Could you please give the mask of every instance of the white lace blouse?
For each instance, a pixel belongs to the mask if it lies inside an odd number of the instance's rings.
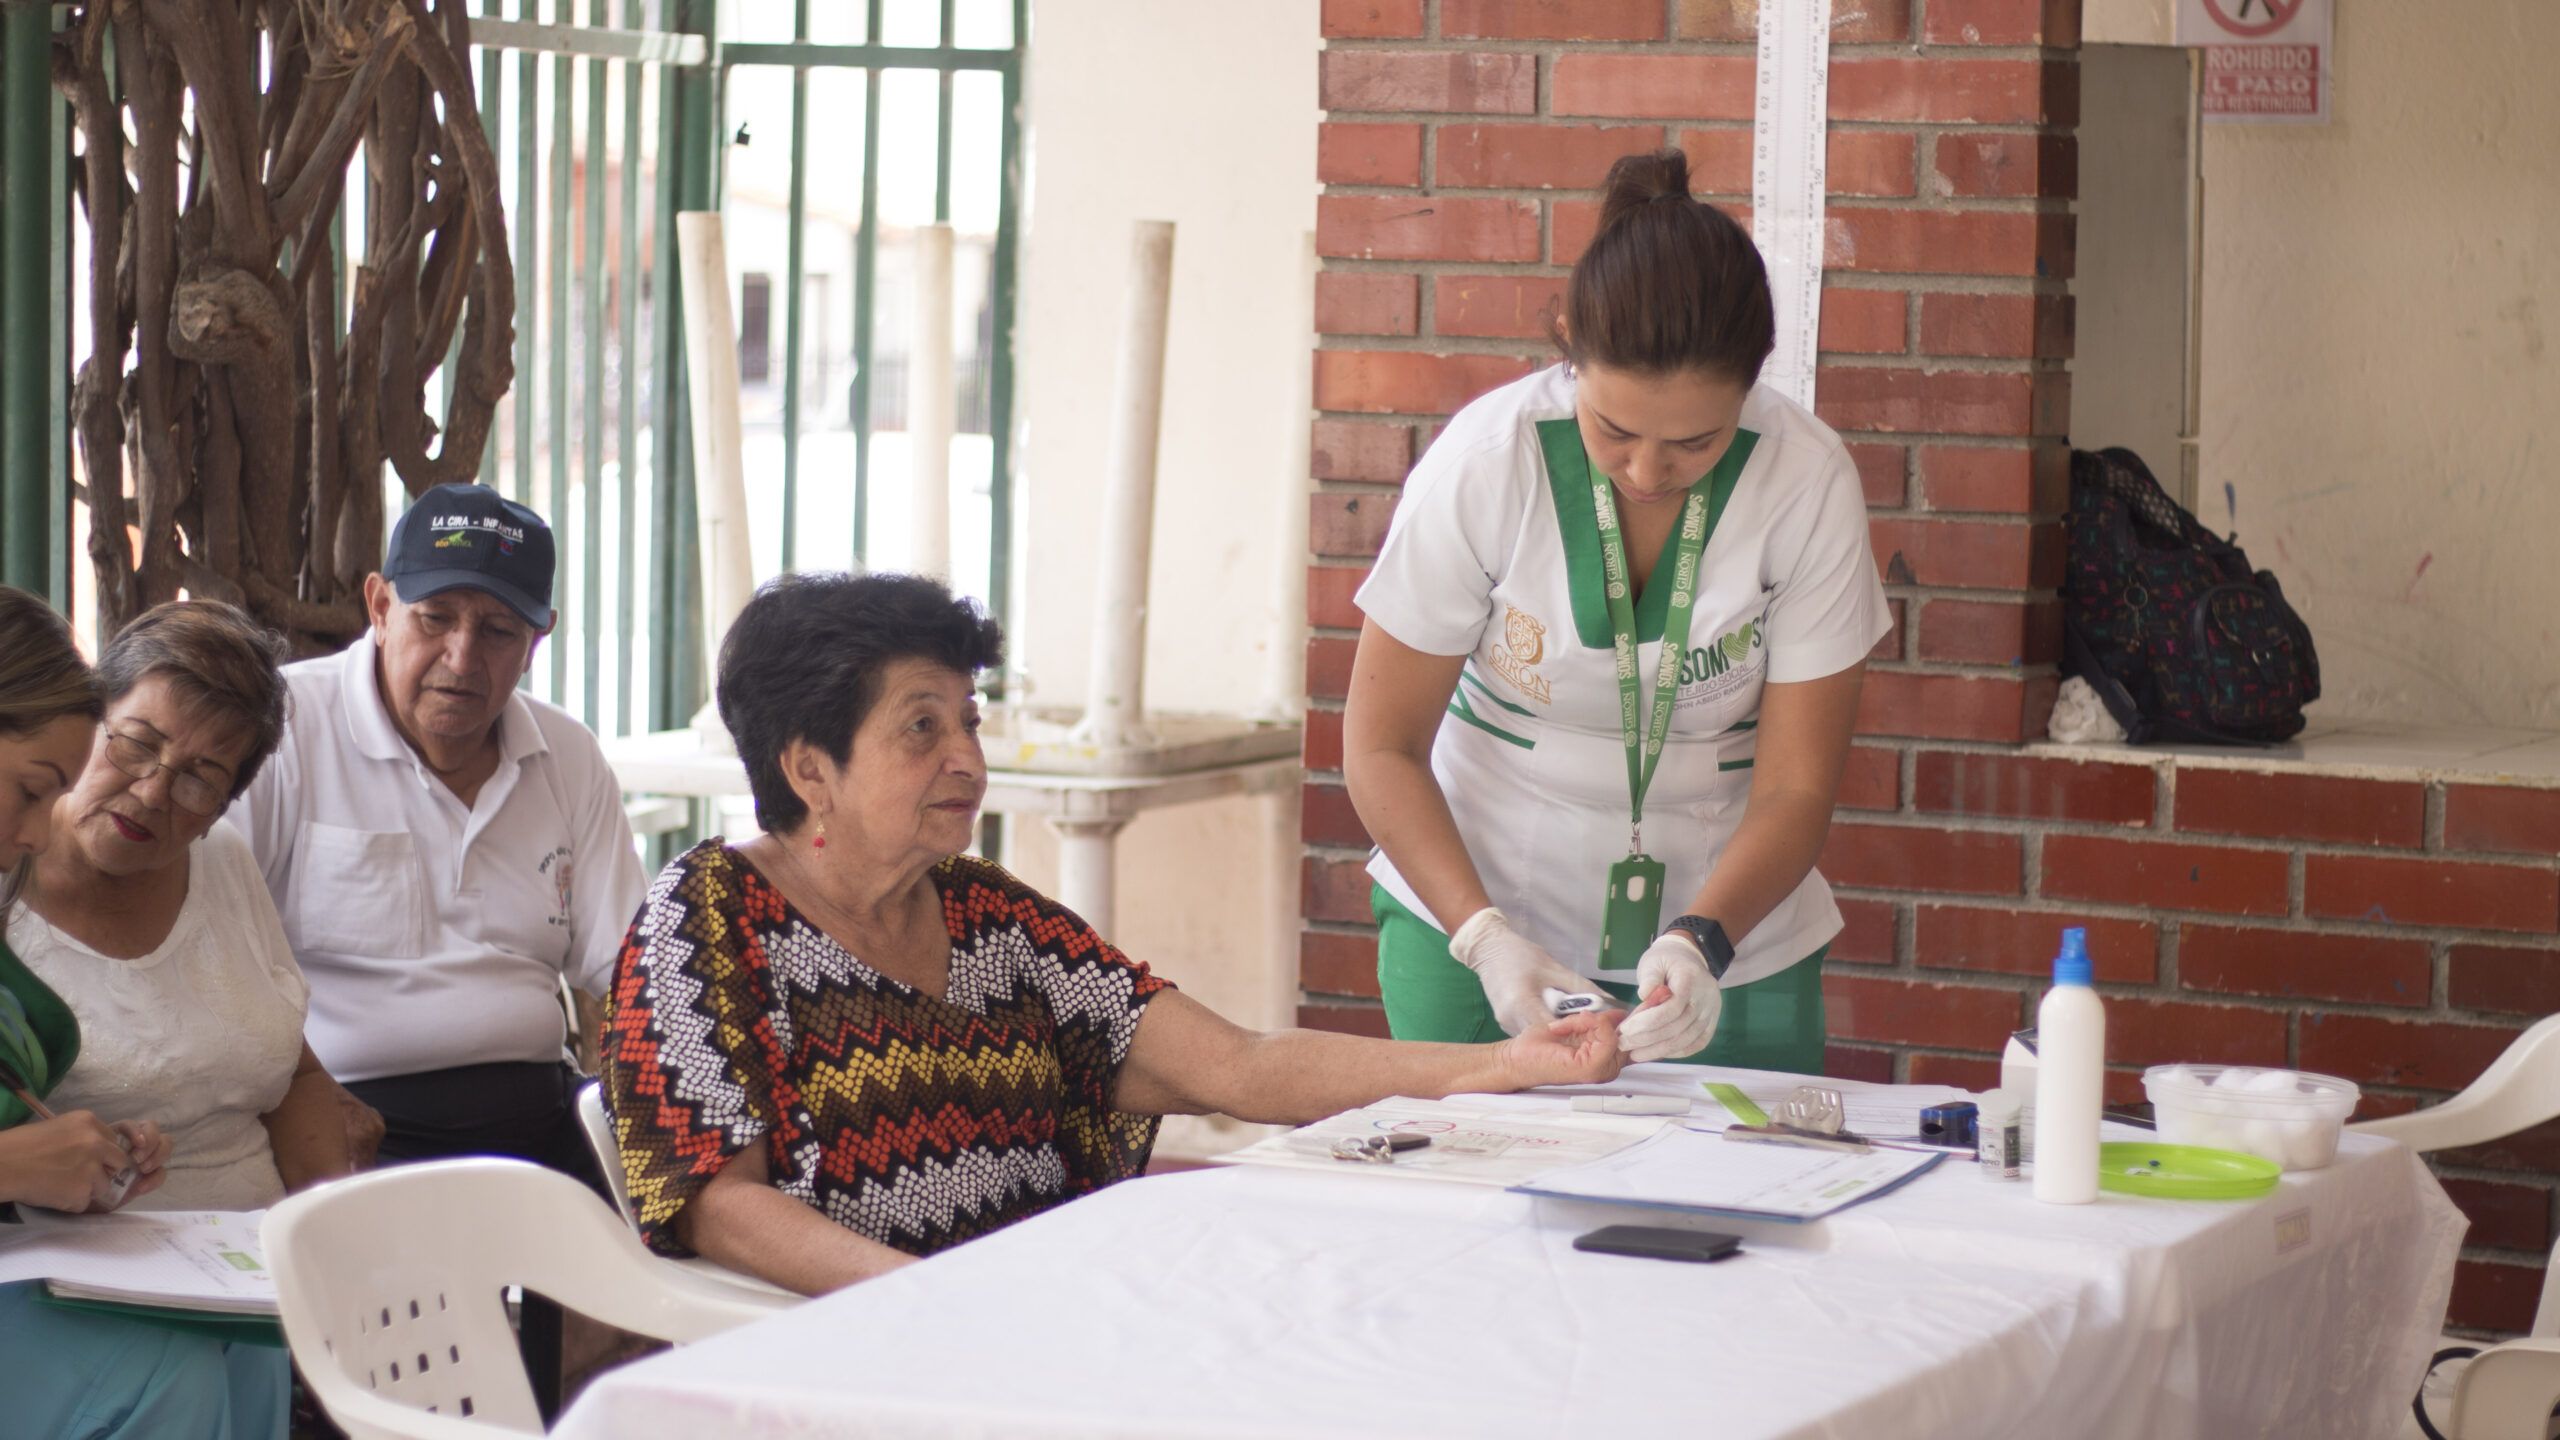
[[[173,1147],[165,1183],[133,1206],[145,1210],[259,1210],[282,1198],[284,1188],[261,1116],[282,1102],[300,1056],[308,991],[246,840],[224,822],[192,848],[188,894],[168,937],[149,954],[129,959],[106,957],[56,928],[21,902],[8,922],[8,946],[73,1010],[83,1038],[77,1059],[46,1099],[55,1111],[91,1110],[105,1120],[151,1120],[169,1134]]]

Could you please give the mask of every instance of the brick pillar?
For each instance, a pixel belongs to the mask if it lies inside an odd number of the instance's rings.
[[[1384,534],[1402,477],[1449,411],[1553,358],[1543,328],[1596,221],[1598,182],[1615,156],[1676,144],[1688,152],[1698,193],[1748,221],[1757,6],[1748,0],[1325,0],[1320,136],[1314,450],[1302,979],[1311,1023],[1376,1032],[1374,957],[1361,863],[1368,842],[1340,784],[1340,713],[1359,616],[1350,598]],[[1899,810],[1913,740],[2017,743],[2041,732],[2059,648],[2057,527],[2065,477],[2079,7],[2075,0],[1876,0],[1837,10],[1830,76],[1829,215],[1818,412],[1848,438],[1865,482],[1877,552],[1897,624],[1875,655],[1844,805]],[[1925,827],[1898,834],[1850,818],[1840,845],[1860,854],[1917,849],[2006,872],[2008,893],[2019,893],[2017,844],[1967,847]],[[1852,901],[1843,959],[1893,960],[1896,921],[1890,904]],[[1859,991],[1857,1008],[1928,1008],[1927,995]],[[1837,1057],[1858,1074],[1890,1069],[1890,1052],[1848,1049]]]

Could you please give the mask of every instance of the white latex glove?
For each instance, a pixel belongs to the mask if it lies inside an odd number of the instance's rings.
[[[1649,1002],[1659,988],[1669,991],[1662,1003],[1642,1006],[1630,1015],[1620,1028],[1620,1046],[1634,1063],[1681,1057],[1695,1053],[1712,1039],[1722,1008],[1720,986],[1698,947],[1683,934],[1675,930],[1658,937],[1640,957],[1637,968],[1637,989],[1641,999]]]
[[[1450,936],[1450,955],[1477,975],[1498,1022],[1508,1036],[1541,1029],[1553,1019],[1544,997],[1548,987],[1579,993],[1597,989],[1590,981],[1565,967],[1541,947],[1513,931],[1499,910],[1488,906],[1471,917]]]

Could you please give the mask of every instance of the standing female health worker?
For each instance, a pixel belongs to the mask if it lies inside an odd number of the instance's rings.
[[[1555,337],[1566,361],[1480,397],[1456,414],[1410,475],[1378,561],[1356,598],[1365,615],[1345,717],[1348,792],[1379,847],[1371,861],[1382,995],[1397,1038],[1486,1041],[1544,1023],[1550,989],[1642,1001],[1620,1034],[1631,1060],[1673,1059],[1818,1074],[1825,1043],[1819,965],[1842,920],[1816,862],[1850,743],[1865,656],[1889,627],[1857,473],[1836,433],[1791,400],[1756,383],[1775,336],[1768,276],[1750,239],[1731,218],[1689,196],[1686,159],[1675,151],[1622,157],[1610,170],[1598,230],[1570,279]]]

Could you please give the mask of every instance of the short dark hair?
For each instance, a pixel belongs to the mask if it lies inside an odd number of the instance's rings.
[[[158,604],[125,627],[105,648],[97,667],[102,694],[109,707],[152,675],[168,676],[182,707],[191,715],[238,725],[249,735],[252,744],[234,772],[230,799],[243,794],[283,736],[287,717],[287,689],[278,668],[288,652],[284,641],[234,605],[212,600],[185,600]]]
[[[1571,271],[1563,309],[1566,325],[1552,336],[1569,361],[1653,375],[1702,370],[1751,387],[1775,344],[1773,303],[1765,265],[1750,236],[1727,213],[1691,197],[1686,156],[1679,150],[1624,155],[1610,167],[1595,235]]]
[[[922,657],[970,677],[1003,661],[1003,628],[971,602],[927,576],[885,573],[805,572],[782,575],[766,583],[742,610],[720,647],[715,694],[719,710],[747,772],[758,824],[769,833],[792,833],[807,819],[807,809],[784,773],[781,754],[794,740],[816,745],[840,765],[849,761],[854,735],[880,696],[884,672],[896,660]]]

